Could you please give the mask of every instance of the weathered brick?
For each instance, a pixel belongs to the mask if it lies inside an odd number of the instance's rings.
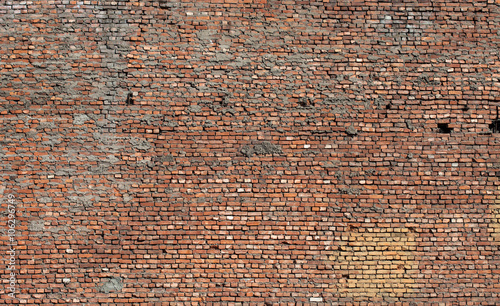
[[[0,304],[22,303],[28,305],[99,304],[234,304],[414,305],[442,304],[495,305],[499,298],[500,215],[499,113],[498,1],[379,2],[359,0],[325,1],[268,0],[138,1],[74,1],[56,0],[0,3],[0,59],[0,194],[2,198],[2,233],[8,233],[8,194],[16,198],[16,300],[4,294]],[[10,246],[5,244],[0,250],[5,259]],[[8,270],[3,270],[4,284],[8,284]]]

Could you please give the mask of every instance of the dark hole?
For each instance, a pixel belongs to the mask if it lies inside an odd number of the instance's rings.
[[[465,106],[461,109],[465,112],[469,110],[469,107],[467,106]]]
[[[386,109],[389,110],[391,109],[391,104],[390,103],[386,105]]]
[[[438,125],[439,133],[443,133],[450,134],[452,130],[448,125],[448,123],[438,123]]]
[[[132,105],[133,103],[133,94],[131,93],[130,92],[127,96],[126,103],[128,105]]]
[[[494,133],[496,133],[500,132],[500,119],[495,119],[497,120],[493,120],[493,121],[489,126],[490,130]]]
[[[160,8],[164,9],[168,9],[171,4],[170,5],[168,0],[159,0],[159,4]]]
[[[299,103],[300,106],[304,107],[308,106],[309,102],[307,99],[300,99],[298,103]]]

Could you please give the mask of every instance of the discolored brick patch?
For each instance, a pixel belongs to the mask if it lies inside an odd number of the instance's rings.
[[[410,297],[415,287],[415,278],[418,273],[418,264],[415,253],[417,246],[414,234],[404,228],[393,228],[383,229],[378,228],[365,232],[354,232],[344,233],[338,243],[338,250],[329,256],[329,261],[339,278],[338,296],[345,298],[351,298],[358,302],[369,299],[390,302],[394,302],[403,297]]]

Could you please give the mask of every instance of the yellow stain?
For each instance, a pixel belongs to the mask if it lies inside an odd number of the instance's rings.
[[[346,233],[337,251],[332,252],[328,262],[337,270],[336,274],[340,277],[337,293],[339,297],[349,297],[359,301],[368,298],[382,298],[386,301],[391,298],[399,298],[409,294],[415,287],[414,275],[418,272],[418,264],[413,253],[416,249],[415,234],[410,232],[406,229],[398,229],[386,228],[376,232],[354,232]]]
[[[490,205],[491,212],[492,216],[492,220],[489,224],[494,242],[499,243],[500,243],[500,199],[496,199],[495,204]]]

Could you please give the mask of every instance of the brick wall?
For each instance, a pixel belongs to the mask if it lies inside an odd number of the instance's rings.
[[[2,265],[2,304],[47,305],[117,305],[304,304],[347,305],[387,304],[410,305],[494,305],[500,302],[500,164],[499,84],[500,1],[338,1],[250,0],[172,1],[50,0],[17,1],[1,0],[0,7],[0,173],[2,258],[8,258],[8,198],[16,198],[15,299],[8,295],[9,271]]]

